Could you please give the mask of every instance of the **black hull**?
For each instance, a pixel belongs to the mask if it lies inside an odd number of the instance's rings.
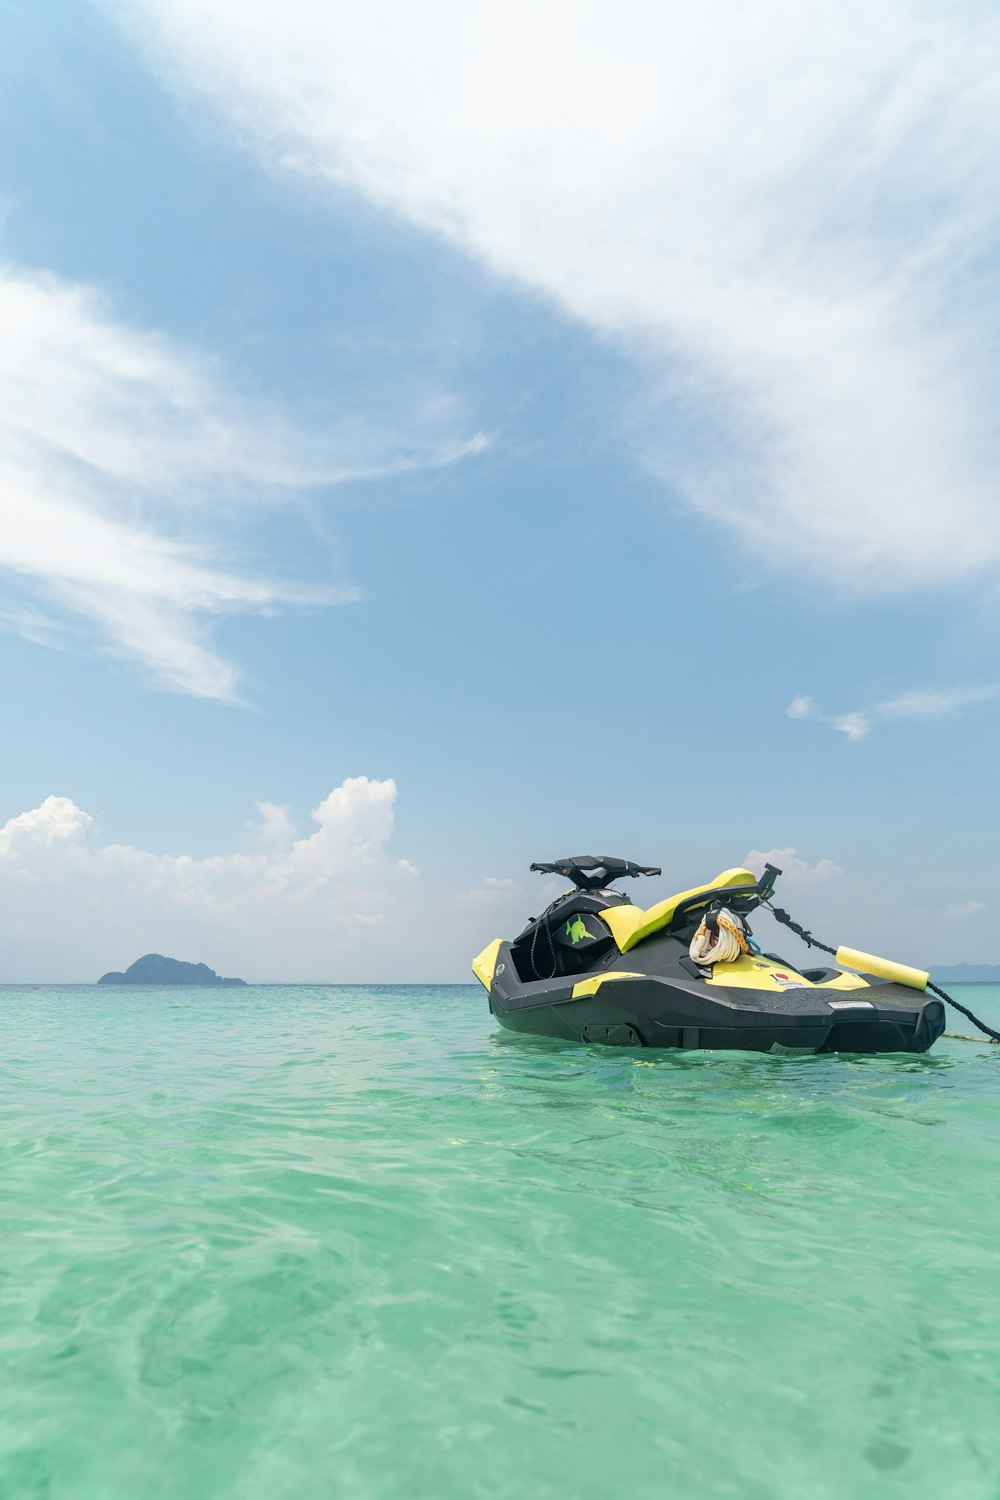
[[[857,979],[858,988],[791,987],[784,990],[760,990],[714,984],[680,973],[604,977],[599,973],[573,981],[564,979],[525,984],[508,978],[500,953],[499,971],[490,992],[490,1009],[502,1026],[511,1031],[584,1043],[663,1049],[710,1049],[754,1051],[777,1054],[926,1052],[946,1028],[943,1003],[927,994],[896,983]],[[579,993],[588,983],[596,987],[594,994]]]

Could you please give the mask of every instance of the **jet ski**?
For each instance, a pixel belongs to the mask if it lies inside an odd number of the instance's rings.
[[[472,969],[486,990],[492,1015],[508,1030],[552,1038],[634,1048],[747,1050],[775,1054],[926,1052],[945,1030],[945,1005],[926,992],[929,974],[848,948],[836,949],[836,967],[797,967],[758,946],[747,918],[760,907],[772,912],[811,942],[816,940],[770,904],[780,869],[768,864],[760,878],[744,868],[727,869],[710,882],[669,897],[643,910],[613,886],[618,879],[660,876],[661,869],[613,857],[589,855],[532,864],[531,871],[567,878],[572,884],[511,941],[496,938],[475,958]]]

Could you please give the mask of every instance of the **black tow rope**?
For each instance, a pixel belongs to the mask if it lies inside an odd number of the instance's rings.
[[[1000,1045],[1000,1034],[978,1018],[967,1008],[948,994],[935,983],[928,981],[927,988],[970,1020],[989,1040],[991,1044]],[[787,912],[763,903],[779,923],[786,926],[810,947],[815,947],[835,957],[837,950],[819,941],[809,932],[791,918]],[[977,1040],[974,1038],[961,1037],[966,1040]],[[953,1036],[958,1034],[947,1034]]]
[[[835,957],[837,950],[822,943],[795,921],[783,910],[765,903],[766,907],[779,923],[788,927],[810,947],[815,947]]]

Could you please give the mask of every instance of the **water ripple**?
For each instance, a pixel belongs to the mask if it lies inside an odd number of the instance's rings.
[[[995,1050],[945,1042],[929,1058],[771,1058],[742,1054],[634,1054],[500,1034],[472,988],[253,988],[235,993],[0,989],[5,1056],[0,1064],[0,1369],[0,1494],[7,1500],[269,1500],[358,1496],[378,1500],[716,1496],[741,1500],[948,1495],[994,1500],[1000,1489],[1000,1450],[992,1438],[1000,1396],[1000,1061]]]

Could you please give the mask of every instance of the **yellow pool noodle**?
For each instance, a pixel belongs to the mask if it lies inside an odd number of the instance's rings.
[[[837,964],[921,990],[925,990],[930,978],[929,973],[864,952],[842,946],[837,948],[836,957]]]

